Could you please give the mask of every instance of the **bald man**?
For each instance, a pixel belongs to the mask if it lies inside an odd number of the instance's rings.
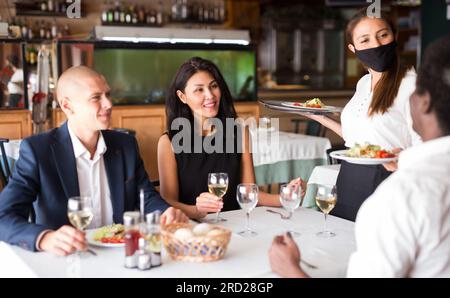
[[[24,139],[21,144],[20,155],[9,183],[0,194],[0,240],[33,251],[46,251],[59,255],[67,255],[79,250],[87,250],[85,234],[70,226],[67,215],[67,205],[69,197],[86,196],[91,197],[94,216],[90,228],[95,228],[115,223],[122,223],[124,211],[139,210],[139,190],[144,189],[145,213],[157,210],[164,212],[162,218],[163,223],[187,221],[187,217],[179,210],[172,208],[162,199],[149,180],[139,153],[138,146],[135,138],[126,134],[109,130],[112,105],[109,95],[110,89],[105,78],[86,66],[71,67],[60,76],[57,86],[57,97],[61,108],[66,115],[68,120],[61,127]],[[37,218],[33,224],[28,221],[29,215],[33,207]]]

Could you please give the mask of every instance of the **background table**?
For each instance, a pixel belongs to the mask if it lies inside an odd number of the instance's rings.
[[[337,180],[338,175],[340,170],[340,164],[336,164],[334,165],[329,165],[319,166],[315,167],[308,181],[308,184],[335,185]]]
[[[331,146],[329,139],[325,138],[285,132],[258,129],[251,131],[253,148],[253,161],[255,170],[256,182],[259,185],[266,185],[276,183],[285,183],[299,176],[304,180],[308,181],[314,168],[319,165],[325,165],[328,163],[326,152]],[[314,197],[316,192],[312,189],[308,189],[303,202],[303,207],[311,207],[315,206]]]
[[[221,216],[227,219],[223,226],[230,228],[233,233],[228,249],[223,259],[215,262],[203,263],[194,263],[174,261],[163,251],[163,266],[145,271],[140,271],[136,269],[127,269],[123,267],[124,255],[124,248],[92,248],[97,252],[97,256],[86,254],[79,258],[75,256],[59,257],[43,252],[33,253],[16,246],[11,246],[5,243],[0,242],[0,277],[170,277],[174,278],[187,277],[206,278],[229,277],[245,278],[252,277],[277,277],[270,270],[268,251],[274,236],[286,230],[290,225],[300,232],[301,236],[295,238],[301,249],[303,259],[319,268],[314,270],[302,265],[303,269],[313,277],[341,277],[345,276],[349,256],[355,250],[354,229],[354,223],[349,221],[331,216],[328,217],[327,224],[338,236],[331,238],[319,238],[315,234],[323,228],[324,217],[322,213],[309,209],[299,208],[294,214],[290,221],[280,219],[279,215],[266,212],[267,207],[258,207],[250,215],[251,227],[259,234],[255,237],[249,238],[240,237],[237,233],[245,228],[245,216],[243,210],[239,210],[221,213]]]

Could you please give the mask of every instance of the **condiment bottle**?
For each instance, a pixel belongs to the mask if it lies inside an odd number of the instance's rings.
[[[124,239],[125,247],[125,268],[133,268],[137,267],[138,259],[137,250],[138,252],[138,240],[140,237],[139,227],[140,217],[140,213],[132,211],[133,212],[125,212],[123,216],[125,229]]]

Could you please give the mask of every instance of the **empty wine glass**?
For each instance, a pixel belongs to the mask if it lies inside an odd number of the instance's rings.
[[[290,214],[285,218],[291,221],[294,211],[301,205],[302,201],[302,189],[300,184],[285,184],[280,186],[280,202],[284,209],[286,209]],[[289,229],[289,231],[293,237],[297,237],[301,235],[300,233],[294,230]]]
[[[316,204],[321,210],[324,214],[325,218],[323,231],[317,233],[317,236],[325,238],[332,237],[336,236],[336,234],[332,232],[327,230],[326,224],[327,216],[335,206],[337,202],[337,191],[336,186],[320,185],[318,188],[316,198]]]
[[[209,173],[208,176],[208,189],[210,193],[215,195],[221,198],[226,194],[228,186],[228,181],[229,181],[227,173]],[[226,221],[227,220],[219,216],[220,212],[219,210],[216,214],[216,217],[214,222],[217,223],[222,221]]]
[[[241,208],[246,212],[247,222],[246,230],[239,232],[238,234],[244,237],[252,237],[258,234],[250,229],[250,223],[249,217],[250,213],[256,206],[258,202],[258,187],[256,184],[248,183],[244,183],[237,186],[237,190],[236,197],[237,195],[237,200]]]
[[[93,211],[91,197],[86,197],[80,196],[78,197],[72,197],[68,199],[68,206],[67,210],[70,223],[76,228],[81,231],[84,231],[88,227],[91,222],[93,218]]]

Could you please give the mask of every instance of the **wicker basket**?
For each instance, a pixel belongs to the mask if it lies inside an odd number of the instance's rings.
[[[206,262],[219,260],[224,256],[231,237],[231,231],[225,228],[218,226],[212,226],[212,229],[221,231],[222,232],[214,235],[195,236],[186,240],[181,240],[174,237],[175,231],[180,228],[188,228],[192,229],[193,225],[186,223],[175,223],[173,224],[165,225],[161,231],[164,245],[166,250],[173,260],[178,260],[196,262]]]

